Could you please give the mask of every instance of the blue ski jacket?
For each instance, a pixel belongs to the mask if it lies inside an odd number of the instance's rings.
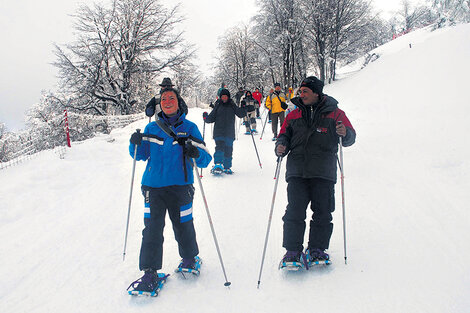
[[[158,126],[156,122],[151,122],[146,127],[143,134],[142,144],[137,147],[136,160],[148,161],[142,179],[142,185],[155,188],[176,185],[186,185],[194,183],[193,168],[192,160],[188,158],[183,163],[183,148],[176,140],[168,135]],[[211,162],[212,158],[208,150],[196,125],[185,118],[185,113],[181,114],[177,121],[173,125],[169,125],[165,116],[160,111],[159,116],[174,131],[178,138],[186,138],[193,146],[197,147],[200,153],[199,157],[195,159],[197,167],[204,168]],[[130,142],[129,151],[131,157],[134,157],[135,145]],[[185,178],[183,164],[186,164],[187,174],[187,181]]]

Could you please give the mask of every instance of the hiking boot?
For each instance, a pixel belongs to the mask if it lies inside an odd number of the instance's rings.
[[[286,263],[287,262],[300,262],[301,260],[301,252],[299,251],[287,251],[282,260],[282,262]]]
[[[195,258],[183,258],[180,263],[178,267],[178,268],[191,269],[195,269],[196,267],[196,262]]]
[[[224,169],[222,165],[220,164],[215,164],[211,170],[211,173],[214,174],[222,174],[224,171]]]
[[[329,260],[329,255],[323,250],[316,248],[310,248],[312,249],[307,249],[306,254],[309,254],[310,260],[313,261],[324,261]]]
[[[136,284],[138,285],[134,288],[135,291],[152,292],[158,287],[158,284],[161,279],[161,278],[157,276],[157,272],[154,270],[146,270],[144,275],[139,279],[130,285],[132,286]]]

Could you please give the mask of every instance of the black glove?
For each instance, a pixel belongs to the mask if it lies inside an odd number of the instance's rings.
[[[243,100],[241,102],[241,107],[244,108],[246,107],[246,102],[247,101]]]
[[[281,102],[281,107],[284,111],[285,110],[289,107],[288,106],[286,103],[287,102]]]
[[[146,116],[151,117],[155,114],[156,104],[156,100],[154,97],[147,103],[145,111]]]
[[[191,142],[186,142],[185,149],[186,150],[186,154],[188,157],[196,159],[197,158],[200,156],[200,153],[197,147],[193,146]]]
[[[209,114],[207,112],[203,112],[203,119],[205,120],[208,116]]]
[[[141,145],[143,136],[142,133],[141,134],[139,130],[131,135],[130,142],[135,145]]]

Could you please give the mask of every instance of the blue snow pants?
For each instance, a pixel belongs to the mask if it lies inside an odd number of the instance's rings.
[[[231,168],[232,166],[232,161],[233,145],[234,139],[227,137],[218,137],[214,138],[216,144],[214,156],[214,163],[217,164],[223,164],[224,168]]]

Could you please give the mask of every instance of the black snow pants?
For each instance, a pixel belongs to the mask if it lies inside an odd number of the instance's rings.
[[[324,250],[328,248],[333,229],[332,218],[332,213],[335,209],[334,192],[334,182],[318,178],[309,178],[291,177],[288,181],[288,203],[283,220],[284,224],[283,229],[283,247],[290,251],[302,251],[306,225],[305,221],[307,207],[309,203],[313,214],[310,223],[308,249],[317,248]]]
[[[177,185],[158,188],[151,188],[146,186],[142,186],[142,191],[145,198],[144,230],[142,232],[142,242],[140,254],[139,266],[140,270],[151,269],[158,270],[162,268],[163,248],[163,233],[165,222],[166,211],[168,211],[181,258],[191,258],[195,256],[199,253],[193,221],[192,214],[192,205],[194,193],[194,187],[191,185]]]

